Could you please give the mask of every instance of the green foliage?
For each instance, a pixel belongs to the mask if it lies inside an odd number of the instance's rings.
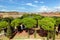
[[[22,17],[18,17],[15,19],[22,19]]]
[[[42,16],[38,14],[25,14],[20,18],[24,18],[29,17],[39,20],[37,19],[41,19]]]
[[[11,17],[5,17],[7,18],[2,18],[2,21],[6,21],[10,23],[12,23],[10,22],[14,19]]]
[[[5,21],[1,21],[0,24],[0,30],[2,28],[6,28],[8,26],[8,22]]]
[[[38,22],[39,26],[40,26],[45,30],[53,31],[54,30],[54,26],[56,22],[55,21],[53,18],[46,17],[41,20],[39,20],[39,24]]]
[[[13,27],[18,26],[19,26],[21,22],[21,19],[15,19],[11,22],[11,26],[15,26]]]
[[[56,25],[59,25],[60,23],[60,18],[57,18],[56,21]]]
[[[2,18],[0,18],[0,21],[2,21]]]
[[[38,27],[38,20],[41,20],[42,18],[42,16],[37,14],[31,14],[31,17],[36,20],[36,27]]]
[[[21,16],[21,19],[32,16],[29,14],[23,14],[23,16]]]
[[[37,14],[31,14],[32,18],[33,18],[37,20],[42,18],[42,16]]]
[[[53,17],[56,22],[55,25],[56,26],[60,24],[60,17],[54,17],[56,16],[52,17],[52,19]]]
[[[10,27],[10,25],[7,29],[6,37],[7,36],[9,38],[11,38],[13,35],[12,31]]]
[[[35,20],[32,18],[25,18],[23,19],[22,20],[23,25],[24,24],[26,28],[33,28],[31,27],[36,26],[36,20]]]

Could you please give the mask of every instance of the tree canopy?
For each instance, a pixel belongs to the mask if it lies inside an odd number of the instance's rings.
[[[56,25],[59,25],[60,23],[60,18],[57,18],[56,21]]]
[[[1,21],[0,24],[0,30],[2,28],[6,28],[8,26],[8,22],[5,21]]]
[[[6,21],[10,23],[12,23],[10,22],[14,19],[11,17],[5,17],[7,18],[2,18],[2,21]]]
[[[25,18],[23,19],[22,20],[23,25],[24,24],[26,28],[31,28],[36,25],[36,20],[32,18]]]
[[[43,18],[41,21],[40,19],[38,25],[39,23],[39,27],[40,26],[45,30],[53,31],[54,30],[55,20],[52,18],[47,17]]]
[[[42,18],[42,16],[38,14],[31,14],[32,18],[36,19],[37,20]]]
[[[43,17],[41,15],[37,14],[25,14],[20,18],[30,17],[36,19],[41,19]]]
[[[30,17],[30,14],[23,14],[23,16],[21,16],[21,20],[22,19],[26,17]]]
[[[11,25],[15,27],[15,26],[19,26],[21,22],[21,19],[14,19],[11,23]]]

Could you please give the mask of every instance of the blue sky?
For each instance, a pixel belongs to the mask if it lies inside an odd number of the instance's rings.
[[[60,0],[0,0],[0,11],[12,11],[25,12],[46,12],[44,11],[48,12],[53,11],[58,11],[56,10],[60,11]]]

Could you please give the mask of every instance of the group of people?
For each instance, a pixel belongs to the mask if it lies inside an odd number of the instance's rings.
[[[17,25],[17,30],[20,32],[24,30],[25,30],[25,26],[22,24],[18,26]]]

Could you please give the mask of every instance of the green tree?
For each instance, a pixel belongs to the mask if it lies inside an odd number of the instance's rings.
[[[42,16],[38,14],[31,14],[31,17],[36,20],[36,26],[34,27],[38,27],[38,20],[41,20]],[[34,33],[34,38],[36,38],[36,29]]]
[[[15,19],[11,22],[11,26],[16,27],[20,25],[21,21],[21,19],[17,19],[19,18]]]
[[[26,13],[22,15],[21,18],[22,19],[28,17],[32,16],[31,15]]]
[[[10,40],[12,38],[13,34],[12,30],[11,29],[10,24],[7,28],[7,32],[6,35]]]
[[[52,18],[46,17],[41,20],[39,20],[39,27],[40,25],[43,29],[48,31],[48,32],[47,40],[49,40],[49,36],[50,32],[49,31],[54,31],[55,20]]]
[[[60,23],[60,17],[54,17],[56,16],[52,17],[52,19],[53,17],[55,21],[56,21],[53,33],[53,40],[55,40],[56,28]]]
[[[8,22],[4,21],[1,21],[0,24],[1,29],[2,28],[6,28],[8,26]]]
[[[5,21],[1,21],[0,24],[0,31],[2,29],[6,29],[8,26],[8,22]],[[5,30],[4,31],[5,33]]]
[[[0,18],[0,20],[1,22],[3,18]]]
[[[31,14],[31,17],[35,19],[37,23],[36,22],[36,27],[38,27],[38,20],[41,20],[42,16],[38,14]]]
[[[22,23],[24,24],[26,28],[30,29],[31,28],[34,26],[36,26],[36,20],[35,20],[32,18],[28,18],[30,17],[22,19]],[[28,39],[29,37],[29,30],[28,31]]]
[[[25,14],[21,17],[26,18],[28,18],[26,17],[32,18],[36,20],[36,26],[33,27],[38,27],[38,20],[39,20],[43,17],[41,15],[37,14]],[[35,36],[33,37],[36,37],[36,29],[34,34]]]
[[[56,22],[57,27],[60,23],[60,18],[57,18],[56,21]]]
[[[1,19],[3,20],[1,21],[6,21],[10,23],[11,23],[11,22],[13,19],[13,17],[6,17]]]

